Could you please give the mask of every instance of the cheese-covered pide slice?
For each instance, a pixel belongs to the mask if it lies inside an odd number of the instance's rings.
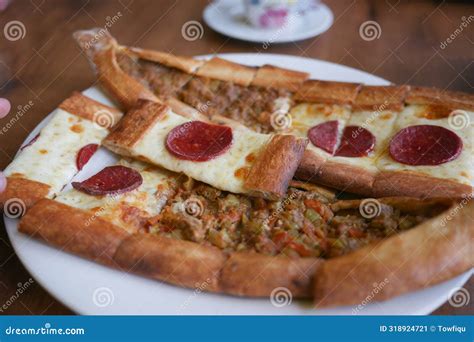
[[[395,123],[392,138],[407,141],[401,148],[395,149],[394,140],[387,145],[377,162],[377,166],[380,171],[374,185],[374,191],[377,196],[387,196],[403,194],[419,197],[433,197],[448,196],[459,197],[472,194],[472,185],[474,181],[474,112],[457,108],[431,103],[433,104],[416,104],[408,105],[399,115]],[[423,139],[429,139],[435,133],[437,141],[424,143]],[[427,160],[431,154],[435,155],[435,159],[447,157],[443,160]],[[410,158],[409,162],[404,160]]]
[[[301,137],[306,137],[310,139],[303,158],[298,168],[297,173],[298,177],[306,180],[310,180],[315,177],[320,168],[332,154],[339,143],[342,132],[350,115],[350,108],[342,105],[322,104],[300,103],[291,109],[288,123],[290,127],[288,132]],[[334,134],[330,138],[322,132],[318,132],[318,127],[324,127],[327,122],[333,123],[334,129]],[[314,136],[308,132],[314,127],[316,131]]]
[[[122,160],[116,165],[120,165],[137,170],[140,174],[142,178],[142,182],[140,186],[134,190],[123,193],[106,196],[88,194],[74,188],[68,191],[62,192],[54,199],[61,203],[63,203],[75,208],[92,211],[93,213],[89,221],[92,221],[99,217],[103,218],[112,223],[122,227],[129,232],[145,231],[149,225],[147,220],[158,215],[169,199],[173,196],[178,184],[177,175],[141,162],[130,162]]]
[[[26,145],[22,147],[18,155],[4,171],[7,178],[7,188],[0,196],[0,204],[4,204],[10,199],[16,199],[22,201],[26,209],[40,198],[47,197],[51,198],[63,188],[89,159],[109,132],[109,128],[119,121],[122,114],[115,109],[95,101],[79,93],[75,93],[69,98],[62,102],[52,114],[52,118],[36,137]]]
[[[352,104],[352,109],[349,120],[346,122],[340,144],[335,152],[323,165],[318,172],[317,180],[328,186],[335,187],[345,191],[368,195],[372,195],[373,184],[378,170],[375,163],[377,159],[384,151],[387,141],[391,137],[393,126],[399,112],[403,107],[408,88],[404,86],[361,86]]]
[[[220,189],[237,193],[243,193],[270,198],[277,198],[283,196],[303,154],[307,140],[288,135],[268,135],[256,133],[237,125],[235,127],[211,125],[200,121],[194,121],[174,113],[166,106],[153,102],[141,101],[136,108],[128,113],[115,129],[105,140],[104,145],[118,154],[138,158],[173,171],[182,173]]]

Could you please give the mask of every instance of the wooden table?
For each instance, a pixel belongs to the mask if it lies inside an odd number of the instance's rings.
[[[318,37],[300,42],[279,45],[271,44],[265,49],[263,45],[234,40],[216,33],[205,25],[202,38],[191,42],[182,38],[181,29],[184,23],[191,20],[202,21],[202,12],[207,1],[144,1],[140,0],[100,1],[22,1],[14,1],[0,16],[1,25],[17,19],[25,26],[24,38],[12,42],[0,36],[0,95],[9,99],[13,106],[12,114],[0,121],[2,127],[14,116],[20,106],[24,107],[31,101],[34,105],[5,133],[0,135],[0,169],[6,167],[24,139],[40,120],[73,91],[89,87],[94,81],[94,76],[70,35],[76,30],[102,26],[113,21],[110,31],[124,44],[169,51],[179,54],[192,55],[229,52],[261,52],[289,54],[317,58],[358,68],[400,84],[404,83],[435,86],[441,88],[473,92],[474,80],[474,22],[468,24],[459,35],[455,30],[474,13],[474,7],[465,3],[427,2],[390,0],[384,1],[325,1],[334,12],[335,20],[330,30]],[[16,256],[3,227],[0,231],[0,307],[14,294],[19,283],[24,283],[31,278]],[[35,283],[3,312],[7,314],[71,314],[72,312],[52,297],[39,284]],[[374,20],[380,27],[380,38],[369,41],[362,39],[359,30],[361,23]],[[435,314],[473,314],[472,305],[455,308],[446,303]],[[465,287],[472,293],[474,282],[472,278]],[[445,41],[455,34],[451,43]]]

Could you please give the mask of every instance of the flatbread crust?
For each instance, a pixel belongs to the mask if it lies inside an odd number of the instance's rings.
[[[142,59],[158,63],[170,67],[175,68],[190,74],[194,74],[198,68],[202,66],[205,62],[201,60],[197,60],[193,58],[189,57],[179,56],[159,51],[149,50],[133,47],[122,47],[125,51],[138,57]]]
[[[315,182],[327,186],[339,189],[343,191],[355,193],[369,196],[373,194],[373,186],[377,173],[371,170],[349,164],[344,164],[336,161],[326,160],[318,170],[316,176],[311,179]]]
[[[412,291],[427,287],[449,279],[473,267],[474,259],[470,246],[474,243],[474,229],[472,215],[474,208],[474,203],[468,201],[456,204],[449,210],[425,222],[413,229],[396,235],[377,244],[365,247],[347,255],[329,260],[321,265],[315,274],[314,302],[317,307],[329,307],[341,305],[361,305],[365,302],[382,301]]]
[[[352,106],[353,110],[359,110],[380,111],[384,110],[399,111],[403,109],[405,99],[410,88],[407,86],[369,86],[363,85],[357,95]]]
[[[130,149],[139,142],[142,137],[150,130],[152,126],[164,116],[169,109],[167,106],[154,102],[143,100],[138,100],[135,107],[131,110],[126,115],[115,128],[112,133],[107,136],[103,143],[106,147],[123,156],[131,156]]]
[[[114,260],[124,271],[137,273],[166,282],[184,287],[190,288],[203,287],[207,291],[219,292],[219,272],[225,263],[226,257],[224,253],[216,248],[208,246],[204,246],[188,241],[173,239],[160,236],[148,235],[134,235],[124,240],[116,252]]]
[[[116,50],[118,47],[116,40],[106,31],[98,28],[93,30],[77,31],[74,33],[74,37],[79,45],[87,55],[90,61],[95,67],[99,81],[105,91],[111,94],[113,99],[114,97],[124,109],[129,109],[134,106],[138,99],[146,99],[158,102],[158,99],[150,90],[135,79],[121,70],[116,60]]]
[[[70,113],[81,117],[88,120],[92,121],[101,126],[105,128],[111,128],[107,125],[111,122],[116,124],[122,116],[121,112],[115,108],[105,105],[90,98],[84,95],[79,92],[73,92],[73,94],[61,103],[58,107]],[[101,120],[97,120],[97,115],[103,112],[106,112],[110,120],[106,120],[109,122],[101,122]]]
[[[309,78],[309,74],[305,72],[301,72],[289,69],[282,68],[275,66],[266,64],[258,68],[254,78],[251,83],[251,85],[255,86],[287,89],[291,91],[296,92],[303,82]]]
[[[42,199],[33,206],[21,220],[19,226],[19,231],[23,233],[43,240],[49,244],[71,253],[77,254],[85,258],[104,264],[111,266],[115,266],[113,259],[116,250],[122,241],[129,235],[125,230],[118,227],[99,217],[94,216],[92,212],[74,208],[50,199]]]
[[[293,298],[308,298],[312,297],[313,276],[317,268],[325,261],[315,258],[291,258],[283,256],[269,256],[255,253],[241,252],[232,253],[220,273],[220,281],[222,292],[238,296],[261,297],[270,297],[275,289],[282,287],[289,291]]]
[[[252,165],[245,179],[244,187],[251,189],[253,194],[270,199],[277,199],[283,197],[294,174],[302,157],[308,143],[307,139],[297,137],[290,135],[274,135],[270,141],[258,155],[255,161]]]
[[[42,199],[22,219],[19,226],[20,232],[42,240],[47,243],[66,251],[109,266],[187,288],[199,288],[203,291],[228,293],[232,295],[257,297],[270,296],[275,288],[286,287],[294,298],[310,298],[314,271],[324,261],[314,258],[298,258],[294,259],[283,256],[275,257],[246,252],[238,252],[227,254],[215,247],[202,245],[193,242],[143,233],[129,234],[123,229],[99,217],[93,216],[92,212],[71,207],[49,199]]]
[[[375,197],[398,196],[410,196],[418,198],[437,198],[441,197],[456,198],[460,198],[473,194],[473,189],[470,185],[457,182],[446,179],[436,178],[425,174],[408,171],[381,171],[376,174],[373,186],[372,193]]]
[[[257,71],[255,67],[250,67],[235,63],[229,61],[218,57],[213,57],[197,70],[196,75],[226,81],[232,82],[239,85],[246,86],[250,85]]]
[[[1,207],[7,215],[9,209],[7,203],[11,202],[19,204],[25,211],[32,207],[36,202],[45,197],[48,196],[50,189],[50,185],[19,177],[7,177],[7,188],[2,192],[0,192],[0,203]],[[25,213],[22,211],[19,216]]]
[[[457,109],[474,110],[474,95],[461,92],[449,91],[427,87],[411,87],[406,99],[406,103],[411,104],[419,104],[440,105],[445,107],[449,107],[453,109]]]
[[[349,105],[353,104],[361,87],[361,84],[345,82],[314,80],[306,80],[301,86],[295,95],[293,100],[305,102],[311,102],[329,104]]]

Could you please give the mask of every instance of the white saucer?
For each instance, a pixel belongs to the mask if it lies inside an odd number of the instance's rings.
[[[273,43],[282,43],[302,40],[319,35],[329,29],[333,22],[333,13],[325,4],[319,4],[317,8],[304,14],[299,17],[301,20],[291,22],[286,28],[264,30],[253,27],[244,19],[244,5],[242,1],[230,0],[219,0],[210,4],[205,8],[203,16],[206,24],[214,30],[224,35],[234,38],[247,41],[260,42],[269,45]]]

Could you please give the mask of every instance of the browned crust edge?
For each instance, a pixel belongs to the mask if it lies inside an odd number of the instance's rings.
[[[39,200],[48,196],[50,190],[50,186],[46,184],[31,180],[19,177],[13,177],[7,177],[7,188],[2,192],[0,192],[0,204],[3,211],[7,216],[12,216],[17,217],[21,216]]]
[[[139,100],[134,108],[127,113],[121,121],[117,124],[115,128],[103,141],[103,145],[112,151],[125,156],[130,156],[130,150],[151,128],[158,121],[165,115],[170,108],[159,103],[145,100]]]
[[[164,237],[149,235],[133,235],[124,241],[117,250],[114,258],[116,262],[124,271],[137,273],[143,275],[169,283],[189,288],[204,287],[206,291],[219,292],[219,273],[226,260],[226,255],[219,249],[200,245],[189,241],[179,240]]]
[[[115,108],[102,104],[78,92],[73,92],[73,94],[59,105],[59,108],[73,114],[94,122],[103,127],[108,128],[119,121],[122,116],[121,112]],[[105,113],[109,119],[104,122],[98,118]]]
[[[183,102],[173,97],[169,97],[163,102],[167,105],[173,110],[173,112],[182,116],[190,119],[204,121],[208,121],[208,117],[203,114],[194,108]]]
[[[427,87],[411,87],[411,88],[406,99],[406,103],[413,104],[440,105],[454,109],[474,110],[474,95],[462,92],[450,91]]]
[[[253,253],[236,252],[231,254],[224,267],[221,271],[221,279],[220,283],[222,291],[226,293],[239,296],[260,297],[270,297],[280,288],[284,288],[289,291],[291,296],[295,298],[308,298],[312,297],[313,276],[318,267],[324,262],[322,259],[312,258],[298,258],[294,259],[281,256],[270,256]]]
[[[106,265],[115,266],[113,259],[116,250],[120,244],[129,234],[124,230],[96,216],[91,212],[74,208],[50,199],[42,199],[33,206],[21,220],[19,226],[19,231],[23,233],[40,239],[63,250],[70,252]]]
[[[300,85],[309,78],[309,73],[296,71],[275,66],[267,64],[259,67],[251,84],[251,85],[256,86],[265,87],[280,88],[287,89],[294,92],[297,91]]]
[[[371,195],[377,172],[371,170],[349,164],[346,164],[336,161],[327,160],[321,167],[319,170],[315,181],[322,184],[330,187],[334,187],[347,192],[351,192],[363,195]]]
[[[474,266],[473,254],[470,249],[474,242],[474,227],[472,215],[474,208],[474,202],[460,202],[449,210],[409,231],[399,234],[374,245],[368,246],[347,255],[329,260],[322,264],[315,275],[314,298],[316,307],[328,307],[342,305],[356,305],[354,310],[359,310],[368,297],[372,301],[382,301],[409,292],[439,283],[466,271]]]
[[[441,197],[456,198],[460,198],[473,194],[473,188],[469,185],[456,182],[451,180],[432,177],[429,175],[406,171],[379,171],[376,175],[373,187],[373,195],[377,197],[396,196],[410,196],[418,198],[436,198]]]
[[[246,66],[236,63],[217,57],[213,57],[197,70],[196,75],[220,80],[232,82],[239,85],[246,86],[250,85],[256,73],[256,68]]]
[[[386,110],[397,111],[401,111],[404,106],[404,101],[410,88],[407,86],[369,86],[363,85],[357,95],[352,106],[352,110],[359,110],[382,111]]]
[[[293,259],[282,256],[275,257],[246,252],[236,252],[229,255],[214,247],[201,245],[193,242],[142,233],[130,234],[123,229],[99,217],[94,216],[92,212],[71,207],[49,199],[42,199],[20,220],[19,231],[43,241],[60,249],[109,266],[187,288],[198,288],[203,291],[218,292],[241,296],[268,297],[277,287],[286,287],[294,298],[307,298],[312,296],[313,276],[314,272],[323,261],[315,258],[305,258]]]
[[[303,157],[295,173],[295,177],[298,179],[314,183],[317,177],[318,172],[327,159],[324,157],[309,149],[306,149],[304,153]]]
[[[76,31],[73,35],[79,45],[87,55],[90,61],[96,69],[99,81],[103,87],[113,98],[117,100],[124,109],[131,109],[139,99],[147,99],[153,101],[159,102],[158,98],[146,87],[132,77],[123,72],[116,61],[116,50],[118,46],[114,38],[106,31],[102,27],[84,31]]]
[[[154,50],[150,50],[134,47],[121,47],[128,52],[142,59],[162,64],[169,67],[175,68],[190,74],[194,74],[198,68],[204,64],[204,61],[195,59],[190,57],[179,56],[164,52]]]
[[[244,187],[254,194],[262,196],[271,199],[276,199],[284,196],[291,180],[303,156],[304,151],[309,141],[304,138],[299,138],[289,135],[274,135],[268,143],[259,154],[249,170],[244,182]]]
[[[328,104],[351,105],[353,104],[361,87],[361,84],[355,83],[331,81],[315,80],[306,80],[301,86],[294,96],[294,100],[299,101],[316,102]]]

